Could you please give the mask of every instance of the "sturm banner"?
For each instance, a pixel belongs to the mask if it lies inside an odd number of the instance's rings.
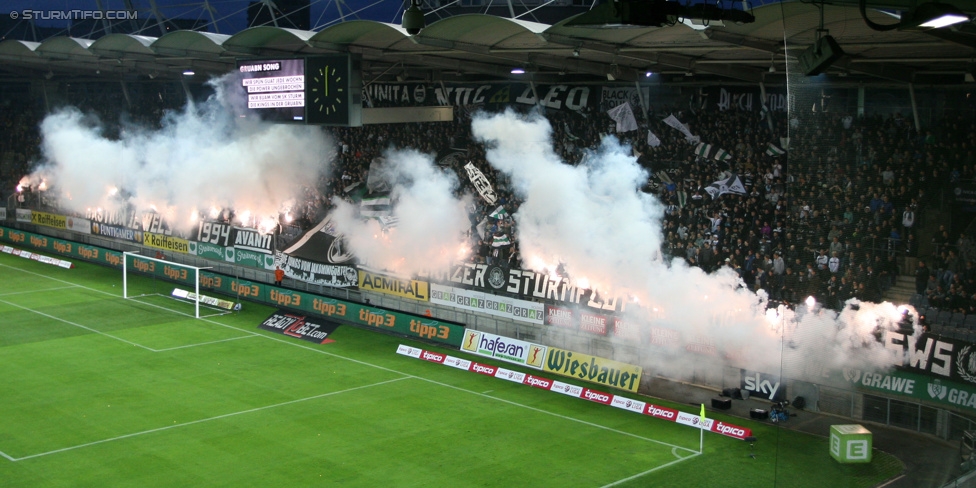
[[[233,248],[269,254],[273,254],[273,235],[269,233],[267,234],[262,234],[255,229],[235,228],[235,233],[233,241]]]
[[[640,111],[642,106],[648,102],[648,87],[641,87],[639,92],[637,87],[611,86],[603,86],[602,89],[600,105],[600,111],[605,112],[626,102],[634,109],[635,113]]]
[[[707,104],[705,108],[710,110],[716,108],[720,111],[734,110],[738,111],[761,112],[764,102],[768,110],[772,112],[786,112],[789,106],[786,90],[781,88],[766,88],[766,100],[762,99],[760,88],[742,87],[713,87],[704,89],[703,93],[707,96]]]
[[[887,331],[884,337],[884,346],[897,354],[903,361],[891,364],[903,370],[955,381],[963,384],[976,385],[976,345],[926,333],[916,337],[893,331]]]
[[[515,104],[538,106],[550,109],[579,111],[584,108],[592,108],[598,101],[598,88],[584,85],[535,85],[516,83],[487,83],[485,84],[446,84],[430,85],[408,84],[371,84],[364,89],[364,102],[376,106],[453,106],[468,109],[486,106],[495,108]]]
[[[342,233],[337,230],[330,214],[290,245],[283,253],[300,258],[323,262],[330,264],[352,264],[355,258],[346,245]]]
[[[358,273],[356,267],[319,263],[286,255],[282,255],[281,267],[287,277],[317,285],[341,288],[354,288],[358,286]]]
[[[591,290],[573,286],[567,279],[529,270],[515,269],[483,264],[462,263],[452,265],[447,275],[434,277],[431,281],[437,281],[468,289],[527,300],[544,300],[551,301],[560,306],[580,307],[581,309],[604,313],[621,312],[625,310],[624,300],[618,297],[610,297],[605,300]]]
[[[222,222],[204,221],[199,224],[195,241],[203,243],[207,243],[223,247],[228,247],[233,245],[236,237],[236,230],[231,224]]]

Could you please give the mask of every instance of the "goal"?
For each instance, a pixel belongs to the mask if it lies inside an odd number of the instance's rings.
[[[207,317],[229,313],[235,309],[235,303],[201,295],[200,290],[200,275],[202,270],[210,269],[175,263],[152,257],[143,256],[136,252],[124,252],[122,261],[123,281],[123,299],[132,299],[144,297],[159,296],[193,304],[195,318]],[[201,314],[201,307],[214,313]]]

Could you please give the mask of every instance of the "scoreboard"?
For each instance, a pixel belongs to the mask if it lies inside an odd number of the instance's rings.
[[[330,55],[299,58],[273,59],[238,59],[237,66],[241,79],[241,87],[247,99],[246,117],[251,116],[274,122],[292,122],[319,125],[362,126],[362,84],[360,59],[351,55]]]

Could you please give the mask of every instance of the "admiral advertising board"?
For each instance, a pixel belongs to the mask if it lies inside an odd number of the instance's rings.
[[[359,279],[358,284],[360,290],[377,292],[405,298],[410,298],[415,300],[426,301],[429,299],[429,284],[425,281],[397,277],[389,274],[359,269],[358,274]]]

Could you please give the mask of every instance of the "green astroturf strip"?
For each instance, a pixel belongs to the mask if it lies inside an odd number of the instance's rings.
[[[746,443],[706,433],[704,456],[696,456],[698,433],[688,427],[395,354],[398,342],[438,348],[351,327],[340,327],[332,336],[337,342],[323,346],[261,331],[256,327],[273,309],[245,302],[244,311],[203,321],[185,317],[193,306],[160,297],[121,299],[121,271],[80,263],[68,270],[0,254],[0,451],[15,462],[0,456],[0,487],[151,486],[601,486],[654,470],[618,486],[775,486],[802,486],[868,487],[897,474],[903,468],[897,460],[878,451],[868,466],[840,466],[828,456],[827,440],[741,419],[728,420],[752,428],[760,440],[753,460]],[[173,286],[143,278],[132,278],[132,289],[166,294]],[[654,402],[691,411],[691,406]]]

